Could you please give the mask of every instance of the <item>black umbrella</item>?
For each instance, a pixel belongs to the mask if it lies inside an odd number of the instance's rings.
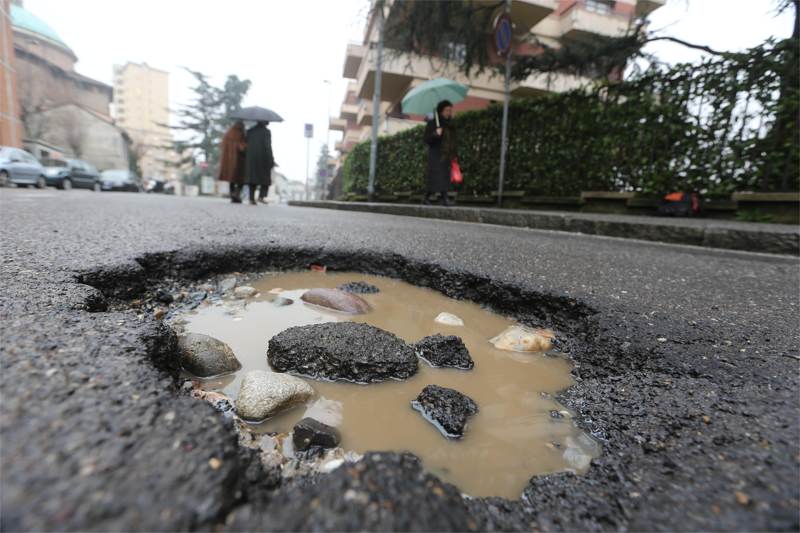
[[[254,121],[275,122],[282,122],[283,118],[272,110],[257,106],[243,108],[231,114],[231,118]]]

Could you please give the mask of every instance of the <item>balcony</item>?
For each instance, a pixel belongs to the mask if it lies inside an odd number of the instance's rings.
[[[347,120],[356,120],[358,113],[358,105],[354,104],[342,103],[340,110],[340,118]]]
[[[344,132],[347,128],[347,122],[344,118],[330,117],[329,124],[329,129],[331,130]]]
[[[604,14],[588,11],[580,4],[576,4],[560,16],[561,36],[567,39],[590,41],[594,40],[598,37],[620,37],[628,32],[630,25],[629,17],[610,13]]]
[[[662,7],[666,4],[666,0],[638,0],[636,4],[636,16],[643,17],[648,15],[655,10]]]
[[[512,0],[511,11],[511,18],[516,26],[520,29],[526,31],[533,27],[553,12],[558,7],[558,0]],[[497,0],[478,0],[477,4],[497,4]]]
[[[359,67],[365,55],[365,47],[357,44],[348,44],[347,47],[345,60],[343,68],[343,77],[349,79],[355,79],[358,73]]]
[[[358,113],[356,123],[360,126],[372,126],[373,110],[373,103],[371,99],[369,100],[361,100],[358,106]],[[390,102],[381,101],[380,106],[380,111],[383,116],[388,111],[391,105]]]

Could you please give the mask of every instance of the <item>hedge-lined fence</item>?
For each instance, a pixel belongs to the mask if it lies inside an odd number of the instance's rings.
[[[798,87],[787,84],[792,42],[768,42],[743,54],[649,71],[631,81],[543,97],[511,101],[509,118],[509,143],[505,189],[547,196],[577,196],[582,191],[633,191],[652,194],[675,190],[698,190],[710,195],[722,195],[737,191],[797,191],[800,183],[797,135]],[[461,113],[455,119],[459,142],[459,158],[465,180],[460,192],[484,196],[497,189],[502,106],[494,105],[484,110]],[[380,193],[421,191],[424,187],[426,152],[421,126],[379,140],[376,191]],[[344,168],[345,191],[360,194],[367,190],[370,142],[358,144],[347,157]]]

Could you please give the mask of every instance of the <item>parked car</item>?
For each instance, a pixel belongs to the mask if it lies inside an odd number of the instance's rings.
[[[69,190],[73,188],[80,188],[89,189],[97,191],[101,190],[100,175],[96,168],[87,162],[79,159],[65,159],[51,158],[42,161],[45,171],[47,185],[54,186],[64,190]]]
[[[34,156],[23,150],[12,147],[0,146],[0,186],[4,186],[10,183],[21,185],[34,185],[38,188],[42,188],[46,187],[46,180],[44,168]]]
[[[145,192],[150,193],[161,193],[165,192],[165,181],[157,179],[152,178],[147,180],[146,184],[144,188]]]
[[[101,190],[106,191],[117,191],[140,192],[141,189],[140,178],[135,174],[129,170],[119,169],[104,170],[100,175],[101,186]]]

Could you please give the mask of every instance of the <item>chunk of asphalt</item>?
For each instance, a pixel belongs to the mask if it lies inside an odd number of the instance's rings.
[[[279,372],[289,372],[320,379],[364,383],[382,382],[391,379],[406,379],[417,373],[418,361],[413,349],[401,339],[391,333],[367,324],[347,322],[334,322],[289,328],[275,336],[269,341],[268,360],[273,369]]]
[[[433,424],[445,437],[459,439],[463,437],[468,418],[478,413],[478,407],[475,401],[456,390],[435,385],[427,385],[416,399],[411,402],[412,408],[420,412],[424,418]]]
[[[419,357],[427,362],[431,367],[446,367],[466,370],[471,370],[474,366],[474,362],[469,353],[463,341],[460,337],[453,335],[445,336],[440,334],[436,334],[431,336],[425,337],[413,345],[415,352]]]

